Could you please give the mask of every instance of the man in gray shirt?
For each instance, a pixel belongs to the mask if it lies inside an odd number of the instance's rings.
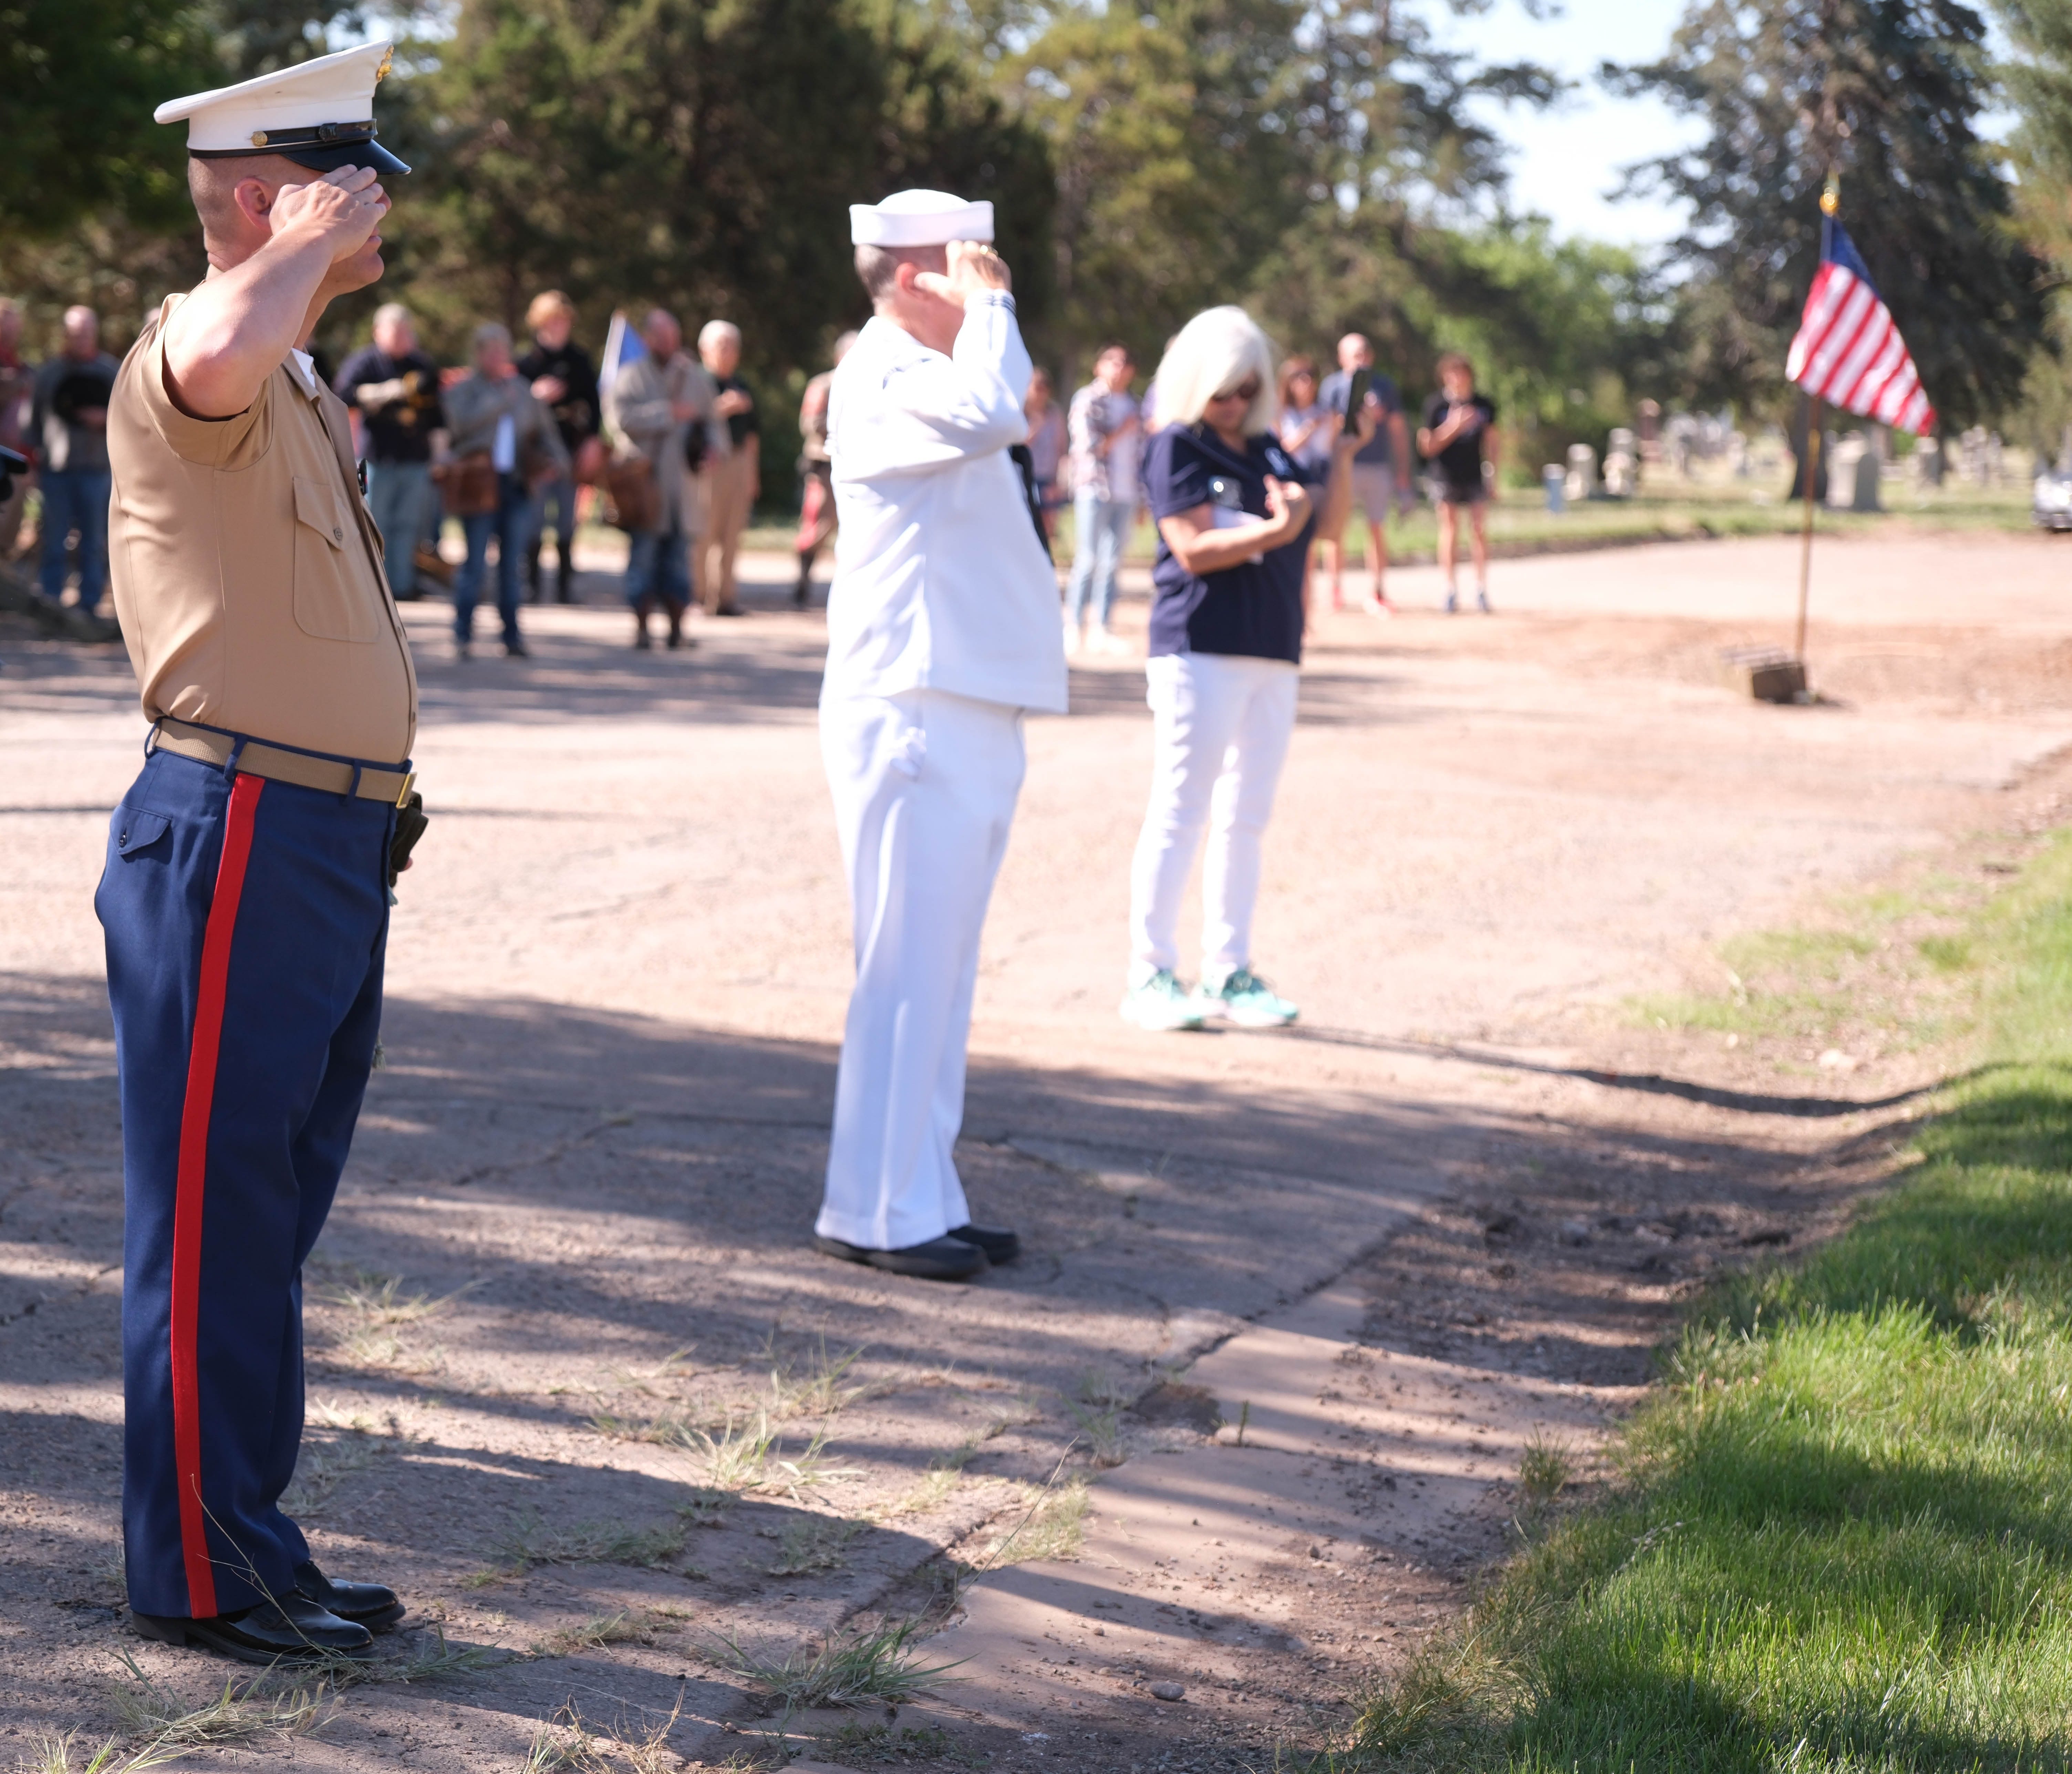
[[[654,478],[658,511],[654,524],[632,531],[624,593],[636,616],[635,647],[650,647],[647,614],[659,602],[668,621],[668,645],[680,646],[682,618],[693,593],[691,561],[705,528],[705,499],[698,471],[707,460],[724,457],[731,447],[728,426],[717,409],[717,391],[707,370],[683,350],[681,327],[672,315],[658,308],[650,312],[640,331],[647,354],[622,367],[605,396],[606,417],[622,452],[644,458]]]
[[[1410,498],[1412,464],[1405,420],[1396,384],[1386,376],[1373,373],[1375,355],[1368,338],[1357,333],[1346,335],[1338,344],[1338,372],[1325,379],[1318,391],[1318,404],[1343,417],[1353,373],[1363,368],[1371,372],[1367,402],[1377,414],[1374,438],[1355,454],[1353,466],[1353,506],[1365,516],[1368,529],[1367,560],[1373,574],[1372,595],[1365,607],[1378,616],[1394,614],[1384,591],[1388,557],[1385,527],[1392,502],[1407,508]],[[1330,554],[1331,608],[1342,608],[1343,532],[1318,537]]]
[[[73,306],[64,316],[64,349],[39,371],[34,384],[29,441],[37,453],[43,503],[40,589],[51,603],[60,602],[68,576],[68,545],[75,531],[78,536],[79,607],[91,614],[101,601],[106,579],[106,535],[111,481],[106,440],[107,411],[119,364],[100,349],[98,317],[87,306]]]

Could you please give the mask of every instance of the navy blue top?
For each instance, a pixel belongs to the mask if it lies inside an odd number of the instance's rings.
[[[1302,589],[1305,561],[1314,528],[1314,515],[1297,539],[1254,559],[1201,577],[1189,573],[1171,552],[1161,533],[1153,570],[1154,601],[1149,623],[1149,655],[1204,653],[1300,661],[1303,623]],[[1244,454],[1234,451],[1203,424],[1192,427],[1170,426],[1151,438],[1141,474],[1145,498],[1155,520],[1208,504],[1253,517],[1266,518],[1265,478],[1315,486],[1328,478],[1328,467],[1308,468],[1295,462],[1270,435],[1252,437]]]
[[[1373,437],[1355,454],[1355,462],[1364,466],[1390,466],[1392,462],[1392,440],[1389,418],[1404,411],[1398,388],[1392,379],[1377,372],[1371,373],[1369,395],[1378,403],[1377,423]],[[1325,378],[1318,388],[1318,402],[1343,419],[1350,394],[1351,372],[1340,370]]]

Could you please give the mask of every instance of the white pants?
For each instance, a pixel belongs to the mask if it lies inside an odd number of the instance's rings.
[[[870,1249],[898,1249],[935,1239],[971,1218],[952,1159],[963,1113],[967,1045],[981,933],[990,893],[1004,855],[1026,764],[1021,712],[1014,708],[922,690],[892,698],[832,698],[820,709],[822,749],[851,889],[857,979],[846,1020],[824,1201],[816,1228],[822,1234]]]
[[[1192,654],[1154,656],[1147,661],[1148,701],[1154,716],[1154,764],[1150,800],[1132,869],[1131,936],[1133,971],[1178,969],[1178,920],[1187,881],[1205,824],[1211,829],[1204,879],[1203,972],[1219,973],[1251,965],[1251,926],[1260,877],[1261,842],[1296,717],[1298,670],[1292,663],[1246,656]]]

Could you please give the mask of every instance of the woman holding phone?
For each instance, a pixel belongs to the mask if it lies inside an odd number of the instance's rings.
[[[1146,674],[1155,733],[1153,791],[1132,867],[1131,962],[1121,1015],[1146,1030],[1198,1029],[1212,1015],[1247,1028],[1285,1026],[1298,1012],[1252,971],[1251,923],[1260,875],[1260,844],[1294,722],[1303,622],[1303,567],[1320,515],[1309,489],[1321,480],[1323,528],[1342,522],[1350,499],[1352,455],[1373,435],[1374,414],[1364,401],[1350,409],[1350,429],[1330,431],[1327,464],[1305,468],[1278,441],[1271,342],[1242,308],[1225,306],[1196,315],[1170,343],[1157,374],[1163,429],[1150,441],[1141,483],[1159,532]],[[1203,830],[1209,832],[1202,974],[1191,994],[1178,979],[1178,914]]]

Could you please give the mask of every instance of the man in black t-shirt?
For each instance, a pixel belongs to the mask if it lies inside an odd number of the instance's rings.
[[[715,410],[726,422],[731,448],[728,456],[705,464],[705,478],[709,497],[709,516],[697,585],[705,613],[720,616],[740,615],[735,565],[742,536],[759,493],[759,421],[752,393],[738,374],[742,337],[733,323],[717,319],[701,327],[698,340],[699,355],[719,393]]]
[[[529,601],[538,602],[542,594],[540,563],[545,529],[550,521],[555,528],[557,549],[554,602],[574,602],[573,543],[575,532],[578,475],[582,472],[586,449],[599,433],[600,397],[597,370],[589,354],[571,338],[576,312],[571,299],[557,290],[536,296],[528,309],[527,324],[533,336],[532,347],[517,360],[516,368],[553,417],[572,469],[536,487],[528,524],[526,568]]]
[[[372,343],[352,353],[339,373],[334,388],[353,413],[360,448],[368,469],[367,500],[384,540],[384,569],[395,597],[406,600],[417,596],[414,559],[417,540],[428,526],[434,433],[445,428],[437,365],[418,348],[412,316],[400,303],[380,306],[374,317]]]
[[[1439,520],[1438,556],[1447,582],[1446,609],[1449,614],[1459,610],[1456,561],[1459,514],[1464,508],[1470,516],[1478,606],[1486,614],[1492,610],[1486,585],[1488,552],[1485,507],[1495,495],[1498,447],[1494,404],[1475,391],[1472,366],[1464,355],[1449,353],[1441,356],[1437,367],[1442,389],[1427,401],[1417,438],[1419,451],[1432,463]]]

